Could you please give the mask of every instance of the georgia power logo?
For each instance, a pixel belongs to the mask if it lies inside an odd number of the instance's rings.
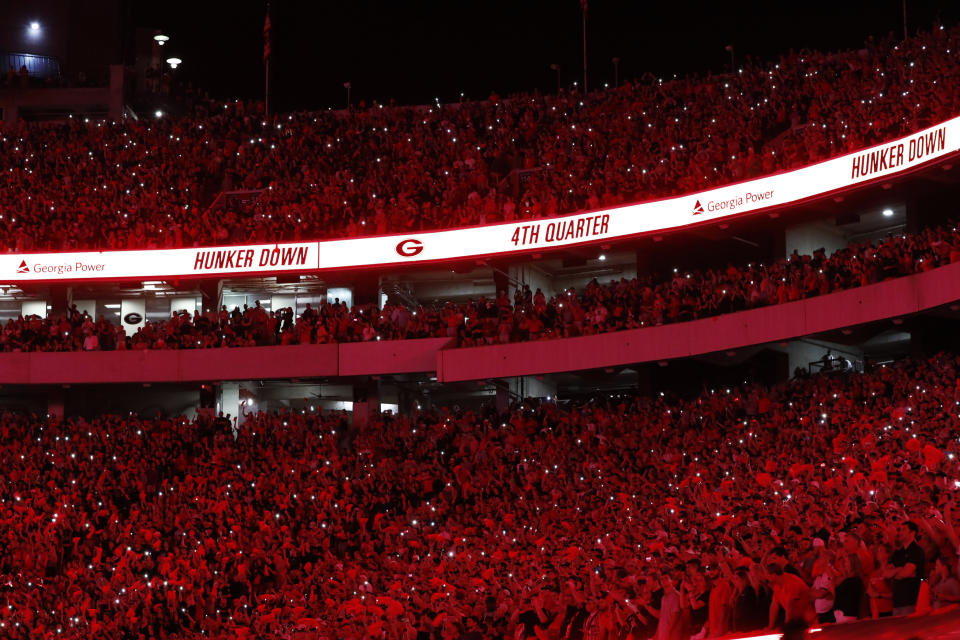
[[[16,272],[18,274],[24,274],[29,273],[29,268],[25,260],[22,260]]]
[[[696,200],[696,202],[693,211],[693,215],[703,214],[704,213],[704,209],[699,200]]]
[[[405,239],[397,244],[395,250],[400,256],[407,257],[412,257],[421,253],[424,248],[422,242],[416,239]]]

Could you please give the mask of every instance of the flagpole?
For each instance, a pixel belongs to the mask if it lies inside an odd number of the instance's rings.
[[[586,94],[588,90],[587,57],[587,0],[581,0],[582,14],[582,31],[583,53],[583,93]]]
[[[270,3],[268,0],[266,15],[263,32],[264,34],[264,52],[265,74],[265,118],[269,120],[270,112],[270,59],[272,56],[270,37],[271,22],[270,9]]]

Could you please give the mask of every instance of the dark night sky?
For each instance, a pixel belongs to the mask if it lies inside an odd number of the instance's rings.
[[[580,5],[578,0],[518,0],[376,1],[274,0],[272,4],[272,96],[278,109],[342,107],[345,99],[344,81],[352,82],[354,104],[363,99],[412,103],[455,100],[463,90],[469,99],[532,89],[555,91],[556,77],[549,64],[560,63],[565,84],[582,78]],[[902,0],[832,0],[702,3],[589,0],[588,49],[591,88],[613,80],[612,57],[621,57],[620,78],[637,76],[648,70],[663,76],[674,73],[720,71],[730,62],[724,45],[733,44],[737,54],[768,58],[790,48],[813,47],[827,49],[859,47],[869,34],[902,33]],[[133,3],[133,22],[140,26],[156,26],[172,36],[167,51],[184,59],[181,75],[219,96],[261,97],[263,93],[262,32],[266,3],[261,0],[167,0]],[[949,25],[960,20],[960,2],[907,0],[909,30],[928,28],[938,16]]]

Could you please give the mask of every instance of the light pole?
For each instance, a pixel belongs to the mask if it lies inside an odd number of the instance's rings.
[[[557,78],[557,94],[559,95],[561,88],[561,66],[555,63],[550,65],[550,68],[556,72]]]
[[[731,74],[735,73],[735,50],[733,44],[725,46],[725,50],[730,53],[731,64],[730,71]]]
[[[160,32],[155,32],[152,39],[152,51],[150,67],[147,71],[146,84],[148,91],[154,94],[160,93],[162,82],[164,58],[162,56],[162,49],[166,43],[170,41],[170,37]]]
[[[350,81],[344,83],[343,85],[346,90],[346,107],[348,111],[351,106],[351,90],[352,86]]]
[[[614,86],[616,89],[619,85],[619,76],[618,69],[620,61],[620,57],[613,57],[612,61],[614,72]]]

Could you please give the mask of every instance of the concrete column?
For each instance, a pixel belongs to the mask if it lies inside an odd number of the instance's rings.
[[[201,305],[203,312],[212,311],[217,312],[222,304],[222,280],[203,280],[199,287],[202,296]]]
[[[234,425],[234,419],[241,415],[240,406],[240,397],[239,393],[240,385],[238,382],[223,382],[219,387],[218,393],[217,410],[226,416],[229,414],[230,423]],[[242,424],[242,419],[237,421],[237,424]]]
[[[494,297],[498,295],[500,291],[504,291],[512,302],[513,288],[510,282],[510,277],[508,272],[510,268],[509,265],[502,263],[490,263],[493,270],[494,290],[495,288]]]
[[[498,413],[504,413],[508,411],[511,399],[509,387],[505,386],[496,386],[496,408]]]
[[[61,420],[64,418],[65,410],[65,393],[62,388],[50,389],[46,394],[47,402],[47,413],[49,417]]]
[[[355,426],[362,427],[367,425],[379,415],[380,403],[380,385],[379,380],[375,380],[371,378],[355,384],[353,388],[353,423]]]
[[[52,286],[49,291],[48,296],[48,305],[50,305],[49,314],[55,317],[66,313],[68,306],[68,301],[70,297],[70,287],[62,286]],[[94,312],[91,309],[91,314]]]
[[[417,395],[406,388],[398,387],[397,397],[399,408],[399,415],[411,416],[417,408]]]
[[[143,327],[146,321],[145,299],[141,298],[125,298],[121,300],[121,306],[120,315],[122,324],[128,336],[132,336],[139,328]]]
[[[379,294],[380,288],[379,275],[373,271],[369,273],[361,273],[354,279],[353,286],[353,305],[379,305]]]

